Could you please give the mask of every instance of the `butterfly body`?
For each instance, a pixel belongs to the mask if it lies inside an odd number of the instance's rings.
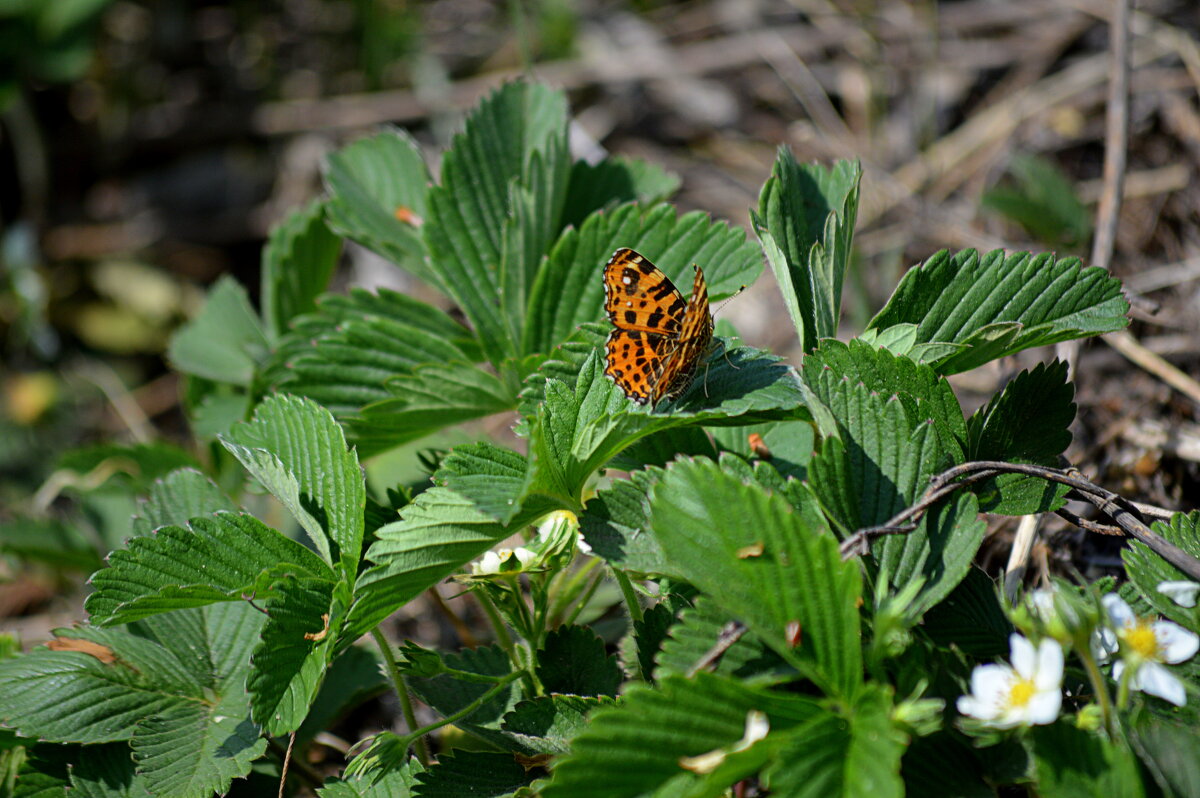
[[[616,251],[604,269],[605,309],[614,327],[607,340],[605,374],[613,379],[629,399],[641,404],[655,405],[662,400],[677,398],[690,384],[698,364],[707,353],[712,343],[713,323],[709,308],[707,287],[702,270],[696,265],[692,294],[687,301],[666,275],[640,254],[628,247]]]

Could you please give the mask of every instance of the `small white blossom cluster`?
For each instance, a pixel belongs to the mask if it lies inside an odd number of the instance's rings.
[[[971,693],[957,700],[958,711],[999,729],[1053,723],[1061,709],[1064,654],[1062,645],[1048,636],[1036,646],[1020,634],[1010,636],[1011,662],[978,666],[971,673]],[[1095,632],[1093,650],[1101,662],[1118,656],[1111,673],[1116,681],[1128,679],[1128,688],[1154,695],[1179,706],[1186,704],[1186,686],[1166,667],[1189,660],[1200,648],[1200,637],[1173,622],[1136,616],[1127,603],[1113,592],[1101,599],[1107,619]],[[1164,582],[1157,588],[1182,607],[1195,607],[1200,584],[1192,582]],[[1052,591],[1034,591],[1028,603],[1044,619],[1055,611]]]
[[[579,524],[576,516],[568,511],[559,510],[548,514],[539,525],[536,537],[530,544],[531,548],[522,547],[498,549],[486,552],[479,560],[470,564],[471,574],[475,576],[486,576],[507,572],[513,573],[526,571],[543,564],[543,560],[565,545],[572,545],[584,554],[591,554],[591,549],[579,533]],[[505,569],[504,564],[512,557],[516,558],[519,566],[511,564]]]

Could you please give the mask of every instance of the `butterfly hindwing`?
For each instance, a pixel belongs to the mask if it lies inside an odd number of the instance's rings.
[[[674,345],[661,335],[634,330],[614,329],[609,335],[606,345],[606,363],[605,374],[612,377],[628,398],[642,405],[652,400],[656,401],[655,388],[660,382],[665,362],[662,352]]]

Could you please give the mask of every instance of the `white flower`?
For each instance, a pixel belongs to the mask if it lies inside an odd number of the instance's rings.
[[[1010,728],[1021,725],[1051,723],[1057,718],[1062,701],[1063,651],[1059,643],[1049,638],[1043,639],[1036,649],[1029,640],[1018,634],[1012,634],[1010,640],[1012,665],[994,664],[979,666],[972,671],[971,694],[960,697],[957,702],[959,712],[982,720],[995,728]]]
[[[1200,591],[1200,583],[1186,580],[1178,581],[1164,581],[1159,583],[1156,588],[1158,592],[1170,598],[1173,602],[1182,607],[1189,608],[1195,607],[1197,602],[1197,595]]]
[[[519,570],[523,570],[529,567],[537,558],[537,554],[523,547],[519,547],[515,549],[500,549],[496,551],[489,551],[478,561],[471,564],[472,574],[477,575],[488,575],[500,573],[505,562],[515,555],[520,565]]]
[[[1186,693],[1183,683],[1163,664],[1177,664],[1194,656],[1200,648],[1200,637],[1172,622],[1137,617],[1127,603],[1113,592],[1102,597],[1102,603],[1109,617],[1123,658],[1113,665],[1113,678],[1120,681],[1129,667],[1129,687],[1161,698],[1182,707],[1186,702]]]

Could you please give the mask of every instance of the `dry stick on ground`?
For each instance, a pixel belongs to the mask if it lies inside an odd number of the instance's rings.
[[[843,558],[867,554],[872,538],[894,534],[907,534],[915,529],[920,518],[935,505],[963,488],[1005,473],[1023,474],[1071,487],[1068,498],[1089,503],[1110,518],[1123,533],[1139,541],[1194,580],[1200,581],[1200,561],[1151,530],[1142,520],[1138,505],[1087,480],[1074,467],[1064,470],[1035,465],[994,461],[974,461],[957,465],[934,477],[924,495],[918,502],[902,511],[884,524],[859,530],[845,540],[840,547]]]

